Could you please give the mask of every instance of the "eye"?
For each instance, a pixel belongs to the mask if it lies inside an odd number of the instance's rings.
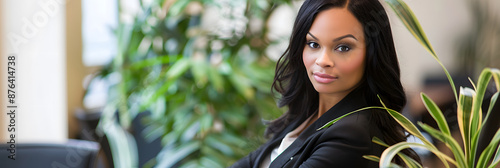
[[[307,45],[311,48],[315,49],[320,47],[318,43],[314,42],[307,42]]]
[[[334,50],[341,52],[346,52],[350,50],[351,48],[347,45],[340,45]]]

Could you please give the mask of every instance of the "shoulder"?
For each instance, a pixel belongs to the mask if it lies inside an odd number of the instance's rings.
[[[378,147],[376,147],[372,140],[373,135],[371,127],[377,126],[370,120],[371,116],[369,111],[366,112],[361,112],[355,113],[343,118],[336,123],[329,127],[316,132],[316,135],[312,136],[303,154],[309,157],[301,164],[311,167],[377,167],[376,163],[363,158],[364,155],[379,155],[380,151]]]

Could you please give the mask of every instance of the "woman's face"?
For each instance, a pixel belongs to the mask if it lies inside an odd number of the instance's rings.
[[[365,61],[365,55],[366,49],[363,28],[360,22],[345,8],[332,8],[321,12],[317,15],[306,37],[306,43],[303,52],[303,61],[309,78],[315,89],[321,94],[346,95],[358,85],[362,79],[364,73]]]

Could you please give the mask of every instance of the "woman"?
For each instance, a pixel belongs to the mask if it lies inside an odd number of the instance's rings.
[[[279,118],[270,123],[266,134],[274,137],[258,149],[236,163],[231,167],[312,167],[316,168],[327,167],[378,167],[378,163],[364,159],[362,155],[373,155],[380,156],[384,148],[372,142],[372,137],[377,137],[389,144],[405,141],[406,137],[402,128],[384,110],[366,110],[352,114],[340,120],[328,128],[317,130],[322,126],[333,119],[355,110],[370,106],[381,106],[377,94],[389,108],[400,111],[406,103],[405,94],[400,81],[399,67],[392,37],[388,18],[381,4],[376,0],[306,0],[300,9],[295,22],[289,46],[278,62],[273,85],[273,89],[282,94],[279,107],[288,106],[288,111]],[[404,153],[419,161],[418,156],[411,150],[405,150]],[[398,164],[403,164],[401,160],[394,160]]]

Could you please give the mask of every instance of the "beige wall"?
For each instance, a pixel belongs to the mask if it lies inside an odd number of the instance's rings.
[[[76,138],[78,134],[78,124],[74,116],[75,108],[81,108],[84,91],[83,86],[83,79],[86,75],[96,71],[99,67],[85,67],[82,62],[81,14],[81,0],[51,0],[57,3],[49,8],[57,12],[52,16],[37,3],[44,2],[49,2],[49,0],[23,0],[19,1],[1,0],[0,25],[0,52],[2,60],[0,66],[0,79],[6,79],[4,61],[9,53],[17,53],[21,58],[20,63],[20,74],[24,74],[18,81],[23,87],[19,86],[20,90],[22,104],[19,110],[23,113],[16,117],[18,124],[24,129],[17,131],[25,141],[61,141],[67,138]],[[14,52],[6,36],[11,32],[22,35],[23,17],[31,21],[33,16],[43,11],[48,17],[47,24],[36,28],[37,34],[27,39],[27,43],[22,44],[20,51]],[[5,96],[0,96],[0,108],[2,112],[0,119],[0,140],[7,139],[6,116],[3,112],[7,106]],[[6,81],[2,80],[0,84],[0,95],[6,95]],[[48,81],[43,76],[51,76]]]
[[[2,0],[0,8],[3,17],[1,23],[3,31],[1,32],[2,50],[1,63],[5,65],[5,60],[8,54],[15,53],[17,57],[16,72],[16,100],[18,107],[16,114],[16,142],[20,143],[27,142],[59,142],[67,140],[66,83],[65,33],[65,23],[64,6],[65,0],[49,1],[27,0]],[[4,103],[6,100],[5,91],[6,77],[2,76],[2,96],[0,96],[0,102]],[[2,112],[0,116],[4,120],[7,116],[4,111],[6,105],[2,104],[0,108]],[[15,35],[19,43],[14,45],[9,39],[14,37]],[[3,132],[7,129],[4,123],[0,128]],[[43,5],[48,2],[55,2],[47,7]],[[6,134],[2,134],[0,139],[8,138]],[[2,75],[5,73],[5,68],[1,70]]]
[[[84,65],[82,59],[82,15],[81,0],[71,0],[71,3],[68,3],[66,7],[66,50],[67,58],[66,56],[67,86],[67,97],[68,103],[67,107],[68,117],[68,134],[69,138],[76,138],[79,133],[79,127],[75,115],[75,109],[83,108],[83,98],[85,90],[83,84],[84,78],[88,75],[98,71],[101,67],[95,66],[89,67]]]
[[[67,99],[68,127],[68,138],[76,138],[79,133],[79,126],[75,117],[75,109],[83,108],[83,97],[85,91],[83,85],[84,78],[88,75],[98,71],[101,67],[89,67],[84,65],[82,59],[82,15],[81,0],[71,0],[71,2],[66,5],[66,70]]]
[[[81,0],[73,0],[72,3],[67,4],[66,9],[66,53],[67,57],[66,62],[67,66],[66,67],[67,74],[66,74],[68,91],[67,92],[67,99],[68,107],[67,105],[68,121],[68,134],[69,138],[75,138],[78,133],[78,125],[77,121],[74,116],[74,109],[82,106],[82,99],[84,91],[82,86],[82,82],[83,78],[86,73],[85,68],[82,62],[82,48],[81,25]]]
[[[0,40],[0,57],[1,61],[0,68],[0,79],[5,79],[5,70],[6,68],[4,64],[5,57],[6,53],[4,49],[4,39]],[[0,141],[4,141],[7,140],[7,130],[5,127],[6,123],[6,118],[3,114],[0,117]],[[0,11],[0,35],[4,35],[3,30],[4,28],[3,23],[4,23],[3,19],[4,15],[5,15],[3,11]],[[6,85],[3,81],[1,84],[0,82],[0,95],[6,95]],[[2,114],[5,112],[3,111],[6,106],[4,99],[0,98],[0,106],[1,112]],[[5,5],[4,4],[3,0],[1,1],[0,2],[0,7]],[[0,37],[4,37],[2,36],[0,36]]]

